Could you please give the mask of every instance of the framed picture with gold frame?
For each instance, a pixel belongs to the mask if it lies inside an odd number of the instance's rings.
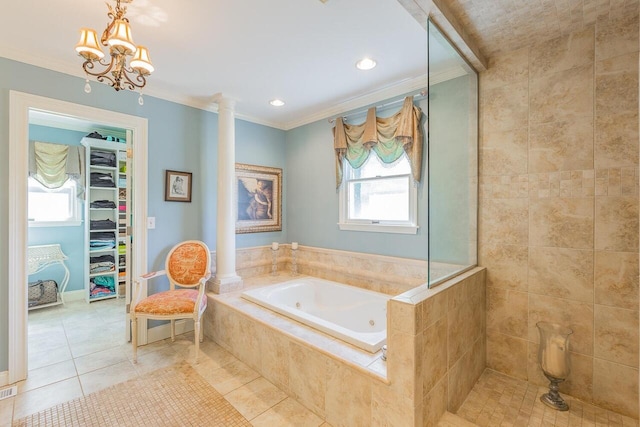
[[[276,231],[282,231],[282,169],[278,168],[236,163],[235,168],[236,234]]]
[[[186,172],[176,171],[170,170],[166,170],[165,175],[165,201],[191,202],[192,186],[192,172]]]

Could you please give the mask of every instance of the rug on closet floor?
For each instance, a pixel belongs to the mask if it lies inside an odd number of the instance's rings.
[[[187,363],[180,363],[110,387],[92,394],[63,403],[15,421],[12,426],[137,426],[209,426],[242,427],[251,425],[224,397],[211,386]]]

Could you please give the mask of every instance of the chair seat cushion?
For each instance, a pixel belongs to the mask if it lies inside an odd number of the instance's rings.
[[[177,289],[156,293],[146,298],[136,305],[135,310],[136,313],[147,314],[168,315],[177,314],[186,314],[194,312],[194,308],[198,295],[198,291],[193,289]],[[204,309],[207,304],[207,299],[205,295],[201,303],[201,308]]]

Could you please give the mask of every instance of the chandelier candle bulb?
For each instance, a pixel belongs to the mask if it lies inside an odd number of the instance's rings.
[[[298,248],[298,242],[292,242],[291,245],[291,249],[293,250],[297,250]]]
[[[272,250],[274,250],[274,251],[279,249],[279,243],[277,242],[273,242],[271,246]]]

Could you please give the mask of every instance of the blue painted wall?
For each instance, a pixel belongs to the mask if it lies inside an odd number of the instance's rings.
[[[84,264],[84,228],[82,224],[77,226],[51,227],[28,227],[28,245],[39,245],[59,243],[62,250],[68,257],[66,264],[70,272],[70,278],[66,291],[83,290]],[[81,140],[85,133],[36,125],[29,125],[29,139],[37,141],[73,145],[79,145]],[[55,279],[60,285],[65,271],[56,265],[30,277],[30,281],[42,279]],[[84,203],[80,204],[83,213],[83,207]]]

